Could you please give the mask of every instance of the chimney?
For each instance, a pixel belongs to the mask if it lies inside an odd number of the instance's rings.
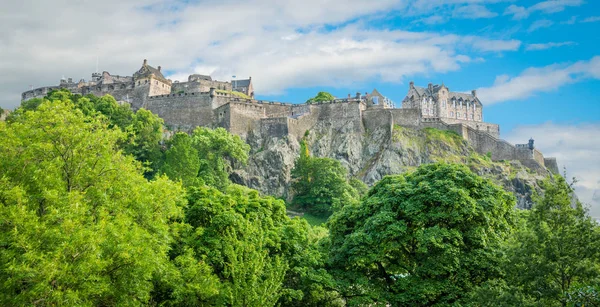
[[[361,96],[360,92],[357,92],[356,95],[356,99],[360,99],[361,97]]]
[[[144,66],[147,65],[147,59],[145,59],[144,58],[143,63]]]
[[[349,92],[348,97],[349,100],[351,98],[351,94]]]
[[[428,84],[428,88],[430,91],[430,93],[433,89],[433,84],[431,83]]]
[[[158,66],[157,68],[160,73],[161,70],[161,66]]]
[[[477,97],[477,93],[476,90],[472,90],[471,92],[474,97]]]
[[[414,87],[414,82],[412,81],[410,81],[409,85],[409,89],[413,89]]]

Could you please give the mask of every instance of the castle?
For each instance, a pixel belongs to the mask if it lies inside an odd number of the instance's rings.
[[[59,85],[39,88],[22,93],[22,100],[45,96],[51,90],[65,88],[77,94],[112,95],[117,101],[129,103],[133,109],[145,108],[160,116],[170,130],[192,131],[196,126],[222,127],[245,139],[251,134],[260,134],[264,136],[301,138],[306,132],[319,123],[341,133],[362,133],[382,128],[391,135],[395,125],[420,129],[428,127],[454,131],[463,137],[478,153],[491,155],[492,160],[518,160],[529,168],[559,172],[555,158],[546,158],[534,147],[532,139],[528,144],[513,145],[500,139],[499,125],[484,122],[483,106],[474,89],[470,94],[450,91],[447,86],[430,84],[425,88],[416,86],[411,82],[406,96],[402,102],[401,108],[396,108],[391,100],[379,93],[376,89],[372,92],[328,101],[309,104],[294,104],[254,99],[254,91],[251,78],[245,80],[217,81],[206,75],[190,75],[187,82],[173,81],[164,77],[160,66],[153,68],[145,59],[141,68],[131,76],[112,75],[107,72],[92,74],[92,80],[74,83],[71,78],[61,81]]]

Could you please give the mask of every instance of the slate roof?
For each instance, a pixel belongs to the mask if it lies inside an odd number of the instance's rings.
[[[435,96],[439,91],[442,87],[443,86],[437,85],[433,85],[431,90],[427,87],[420,87],[416,86],[414,87],[416,91],[420,97],[427,97],[431,96],[435,97]],[[479,100],[471,94],[470,93],[466,93],[456,92],[449,91],[448,96],[451,101],[454,97],[458,102],[461,98],[464,101],[468,101]]]
[[[232,86],[233,86],[236,88],[247,87],[245,88],[249,87],[251,80],[249,79],[243,79],[241,80],[232,80],[231,82]]]
[[[163,74],[157,69],[149,65],[146,64],[142,66],[142,67],[139,71],[134,74],[134,77],[138,78],[142,77],[146,77],[152,74],[154,74],[155,77],[164,81],[167,81]]]

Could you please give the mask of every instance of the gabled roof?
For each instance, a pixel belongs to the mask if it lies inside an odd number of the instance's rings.
[[[153,74],[156,78],[166,82],[167,81],[163,74],[162,75],[161,71],[147,64],[144,64],[140,69],[139,71],[134,74],[135,79],[136,78],[140,78],[147,77]]]
[[[370,95],[372,96],[376,96],[385,97],[380,93],[379,93],[377,89],[374,89]]]

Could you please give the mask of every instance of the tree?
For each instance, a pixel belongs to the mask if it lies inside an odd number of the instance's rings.
[[[282,229],[290,220],[285,214],[285,207],[282,201],[269,197],[260,197],[257,191],[235,185],[229,185],[224,194],[213,187],[201,186],[189,188],[189,206],[186,212],[186,221],[189,227],[174,250],[177,253],[188,248],[192,248],[198,260],[205,260],[214,270],[222,284],[219,305],[238,306],[274,306],[281,295],[282,282],[288,267],[288,262],[282,250]]]
[[[309,155],[307,146],[304,139],[301,144],[300,156],[297,160],[294,168],[291,173],[292,179],[292,187],[294,194],[292,204],[298,206],[311,213],[322,216],[329,216],[335,208],[339,208],[347,203],[355,201],[359,198],[358,192],[348,183],[347,176],[347,170],[336,160],[328,158],[314,158]]]
[[[110,129],[104,117],[86,117],[69,100],[43,101],[35,110],[23,111],[11,124],[0,122],[0,195],[0,265],[0,305],[144,305],[150,297],[153,276],[168,266],[167,252],[172,241],[172,222],[182,217],[183,195],[182,187],[163,177],[148,182],[141,174],[140,165],[130,157],[122,155],[117,148],[117,142],[125,137],[123,132],[116,128]],[[206,269],[203,274],[210,275]]]
[[[186,133],[179,132],[175,134],[169,142],[169,148],[165,153],[164,163],[161,168],[162,172],[168,176],[171,180],[182,180],[185,186],[194,185],[197,181],[198,175],[200,168],[200,158],[198,152],[193,145],[192,138]]]
[[[247,161],[250,148],[239,136],[231,134],[226,130],[222,128],[212,129],[201,127],[197,127],[192,134],[192,142],[199,155],[200,161],[200,166],[199,177],[208,185],[223,190],[230,184],[229,175],[234,163],[245,165]]]
[[[306,103],[311,104],[319,102],[325,102],[334,100],[335,98],[333,95],[327,92],[318,92],[318,94],[314,97],[307,100]]]
[[[146,178],[152,178],[159,169],[162,158],[160,145],[163,135],[163,120],[159,117],[146,109],[139,109],[134,115],[130,125],[124,128],[128,132],[129,138],[122,146],[125,153],[130,154],[137,160],[143,163],[148,167],[145,173]]]
[[[533,209],[526,214],[524,226],[519,228],[514,237],[508,250],[509,261],[506,265],[508,284],[512,285],[510,292],[520,291],[532,304],[543,306],[565,306],[578,300],[584,301],[587,289],[597,284],[600,274],[600,227],[589,215],[579,201],[573,202],[573,190],[563,177],[557,175],[542,182],[543,195],[535,197]]]
[[[463,301],[466,294],[478,285],[501,274],[497,266],[502,256],[499,248],[509,231],[514,198],[489,181],[478,177],[464,166],[443,164],[421,165],[414,173],[386,177],[374,186],[360,205],[347,205],[333,215],[329,222],[331,237],[331,263],[340,281],[341,288],[350,305],[380,303],[397,306],[451,305]]]

